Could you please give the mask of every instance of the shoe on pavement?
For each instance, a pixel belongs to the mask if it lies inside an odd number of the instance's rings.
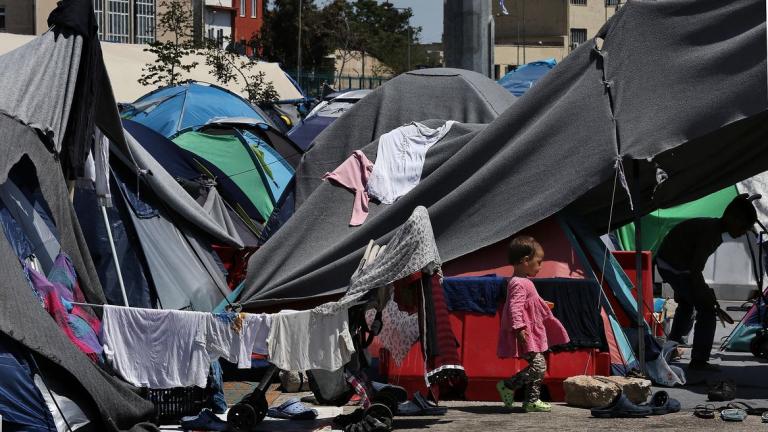
[[[514,408],[514,390],[510,389],[505,385],[504,380],[501,380],[497,382],[496,388],[500,396],[501,400],[506,408]]]
[[[721,368],[717,365],[707,362],[697,362],[691,361],[688,366],[689,370],[699,371],[712,372],[720,372]]]
[[[540,400],[538,400],[532,403],[528,402],[523,404],[523,409],[527,412],[551,412],[551,405],[547,403]]]
[[[718,383],[709,390],[707,394],[709,401],[729,401],[735,399],[736,390],[733,384],[727,381],[723,381]]]

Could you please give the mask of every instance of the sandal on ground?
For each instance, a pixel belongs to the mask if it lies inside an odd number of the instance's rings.
[[[758,407],[754,407],[744,402],[736,401],[737,402],[732,402],[727,405],[727,408],[743,409],[749,415],[756,416],[760,416],[768,412],[768,408]]]
[[[294,420],[314,420],[318,415],[317,410],[308,407],[301,402],[300,402],[299,398],[291,398],[275,408],[270,408],[267,413],[267,416],[274,418],[278,418]]]
[[[502,380],[497,383],[496,388],[500,396],[501,400],[506,408],[514,408],[514,391],[506,386],[503,380]]]
[[[748,416],[747,412],[741,409],[733,408],[729,408],[721,411],[720,416],[722,420],[732,422],[741,422],[745,420]]]
[[[763,423],[768,423],[768,412],[765,412],[761,415],[761,419]]]
[[[647,406],[640,406],[633,403],[621,392],[618,397],[610,404],[608,406],[591,409],[591,416],[599,418],[631,418],[644,417],[652,414],[652,409]]]
[[[715,409],[714,405],[708,404],[700,404],[695,407],[693,413],[696,417],[704,419],[715,419]]]
[[[651,409],[653,415],[661,415],[679,412],[681,409],[681,405],[679,401],[670,397],[666,391],[659,391],[654,394],[649,402],[639,406],[646,406]]]

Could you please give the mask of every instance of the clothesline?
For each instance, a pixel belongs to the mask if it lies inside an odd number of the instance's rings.
[[[70,304],[80,306],[84,306],[98,308],[102,308],[108,305],[102,304],[95,304],[80,302],[70,302]],[[137,309],[149,309],[147,308],[142,308],[130,306],[116,305],[109,305],[109,306],[122,308]],[[239,312],[242,306],[238,304],[232,304],[232,306],[237,306],[237,310],[230,311],[237,313],[243,313],[247,315],[251,313]],[[178,311],[183,312],[192,312],[194,311],[180,310]],[[160,309],[163,310],[165,309]],[[215,312],[210,312],[213,313]]]

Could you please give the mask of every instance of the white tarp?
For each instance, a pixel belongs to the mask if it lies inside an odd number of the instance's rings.
[[[132,102],[147,93],[158,88],[155,86],[143,86],[138,83],[144,65],[154,60],[154,54],[143,51],[147,45],[124,44],[101,42],[103,57],[110,79],[116,100],[120,102]],[[297,99],[303,96],[276,63],[259,62],[255,71],[263,71],[266,75],[266,80],[271,81],[281,100]],[[236,84],[221,85],[209,72],[209,68],[205,63],[205,58],[201,55],[194,55],[184,59],[185,64],[197,60],[198,66],[189,73],[182,72],[183,79],[190,79],[219,85],[243,96],[242,87]],[[0,33],[0,55],[19,47],[33,40],[36,36],[19,35]]]

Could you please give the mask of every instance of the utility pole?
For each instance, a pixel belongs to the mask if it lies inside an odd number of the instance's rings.
[[[297,81],[301,86],[301,81],[302,43],[302,6],[303,0],[298,0],[299,7],[298,12],[298,44],[297,55]]]

